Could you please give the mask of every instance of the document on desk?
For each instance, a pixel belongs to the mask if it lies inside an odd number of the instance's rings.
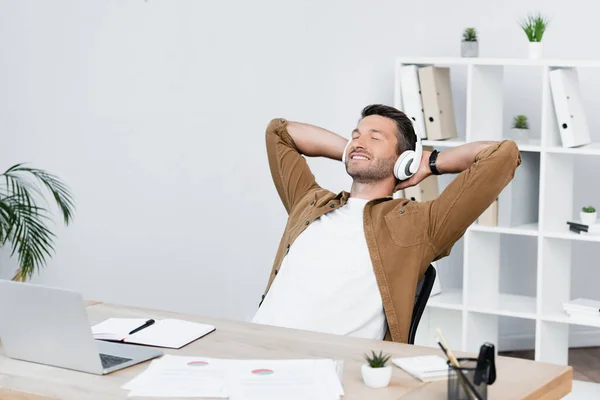
[[[344,393],[341,383],[336,372],[336,366],[332,360],[328,359],[321,360],[228,360],[226,364],[229,395],[231,400],[303,400],[307,399],[322,400],[338,400]]]
[[[156,347],[160,347],[178,349],[197,339],[202,337],[215,330],[215,326],[175,319],[168,319],[158,320],[149,324],[147,319],[131,318],[110,318],[102,322],[93,326],[92,330],[95,339],[114,341],[118,341],[126,343],[148,345]],[[130,332],[141,329],[132,334]]]
[[[220,398],[227,398],[228,395],[224,370],[219,360],[202,357],[186,357],[165,355],[161,358],[153,361],[145,371],[123,386],[125,390],[130,390],[129,397],[171,397]]]
[[[228,398],[232,400],[283,400],[337,400],[344,394],[339,375],[341,363],[329,359],[307,360],[230,360],[200,357],[187,357],[167,355],[153,361],[145,371],[124,385],[123,389],[130,390],[129,397],[165,397]]]

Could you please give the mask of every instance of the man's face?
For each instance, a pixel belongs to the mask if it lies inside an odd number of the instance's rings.
[[[397,128],[395,122],[390,119],[376,115],[372,115],[364,118],[360,121],[357,127],[353,132],[351,142],[347,150],[346,167],[348,173],[356,182],[363,183],[370,183],[383,180],[393,175],[393,168],[398,156],[396,152],[397,140],[396,132]]]

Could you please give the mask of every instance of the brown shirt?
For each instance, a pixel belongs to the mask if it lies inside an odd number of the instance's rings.
[[[373,268],[381,295],[388,328],[386,339],[396,342],[407,342],[417,283],[431,262],[449,255],[453,244],[462,237],[466,230],[498,196],[503,189],[512,179],[522,159],[514,141],[502,141],[489,147],[477,154],[474,164],[468,169],[459,174],[435,200],[426,202],[417,202],[406,199],[380,198],[369,201],[364,208],[364,230]],[[274,183],[288,215],[287,224],[278,249],[268,284],[264,293],[264,298],[277,274],[283,259],[298,236],[316,219],[328,212],[344,206],[349,196],[347,192],[336,194],[320,187],[306,162],[287,131],[285,119],[273,119],[266,129],[266,142],[269,164]]]

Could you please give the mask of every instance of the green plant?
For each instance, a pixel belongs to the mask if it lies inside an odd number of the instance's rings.
[[[468,42],[476,42],[477,40],[477,33],[475,28],[466,28],[463,32],[463,41]]]
[[[383,355],[383,354],[380,350],[380,354],[377,354],[373,351],[371,351],[372,355],[370,356],[365,354],[365,358],[371,368],[381,368],[385,367],[387,362],[388,362],[391,357],[390,355]]]
[[[23,281],[32,276],[33,272],[46,265],[46,258],[52,256],[51,252],[54,248],[53,240],[55,236],[46,225],[51,219],[51,214],[48,205],[43,196],[43,189],[49,191],[61,214],[66,226],[71,222],[74,210],[73,198],[68,188],[59,178],[43,170],[24,167],[22,163],[11,167],[5,172],[0,175],[0,248],[9,243],[12,248],[11,256],[17,254],[19,267],[12,280]]]
[[[592,213],[596,212],[596,209],[592,206],[587,206],[582,208],[582,211],[586,213]]]
[[[518,115],[513,118],[513,126],[511,126],[515,129],[529,129],[528,120],[526,116],[524,115]]]
[[[526,19],[521,21],[520,24],[527,37],[530,42],[541,42],[543,36],[549,23],[549,20],[545,18],[539,13],[536,15],[529,15]]]

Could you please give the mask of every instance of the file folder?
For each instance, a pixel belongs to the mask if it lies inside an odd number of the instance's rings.
[[[421,96],[418,73],[418,67],[414,65],[408,65],[400,68],[400,85],[402,105],[402,111],[411,119],[416,135],[422,139],[426,138],[426,132],[423,111],[423,105],[421,100]]]
[[[439,195],[439,188],[437,176],[432,175],[422,181],[418,184],[414,186],[404,189],[404,196],[409,199],[420,202],[424,202],[436,199]]]
[[[577,73],[575,69],[557,69],[550,71],[550,83],[553,103],[561,139],[563,147],[574,147],[591,143],[591,139],[581,96]]]
[[[443,140],[457,137],[457,133],[454,112],[451,89],[450,73],[450,69],[446,67],[439,67],[430,66],[418,68],[419,81],[423,106],[427,139],[432,140]]]

